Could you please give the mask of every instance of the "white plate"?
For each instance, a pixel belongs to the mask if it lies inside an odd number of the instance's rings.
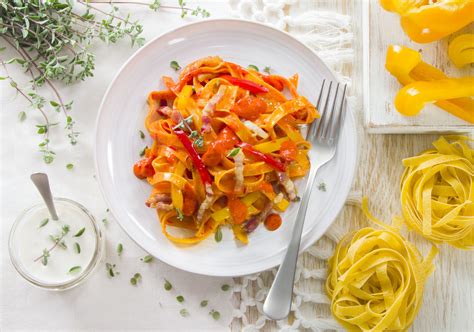
[[[137,180],[131,169],[145,143],[139,137],[138,132],[143,126],[146,110],[146,99],[149,92],[162,87],[161,76],[166,75],[176,78],[177,74],[169,67],[170,61],[175,60],[184,65],[196,59],[210,55],[219,55],[225,59],[246,66],[251,63],[261,68],[269,66],[277,73],[287,77],[297,72],[300,76],[299,92],[315,104],[322,79],[336,80],[333,74],[321,60],[308,48],[284,32],[256,23],[239,20],[224,19],[202,21],[178,28],[151,41],[137,52],[126,62],[110,85],[104,97],[97,120],[95,157],[98,177],[102,192],[112,213],[129,236],[145,250],[159,259],[178,268],[200,274],[218,276],[236,276],[249,274],[272,268],[280,263],[284,255],[298,206],[294,204],[284,215],[283,224],[277,231],[269,232],[262,226],[249,236],[250,243],[244,246],[235,241],[230,230],[223,229],[223,241],[216,243],[213,236],[195,246],[183,246],[172,243],[163,235],[155,211],[145,207],[144,203],[152,188],[144,181]],[[304,228],[301,249],[306,249],[323,235],[343,206],[350,189],[355,171],[357,146],[355,123],[352,115],[347,114],[335,158],[318,172]],[[317,182],[326,182],[327,192],[316,190]]]

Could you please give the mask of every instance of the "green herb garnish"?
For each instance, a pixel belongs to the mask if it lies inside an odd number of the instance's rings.
[[[40,223],[40,224],[38,228],[41,228],[48,224],[49,220],[49,218],[47,218],[43,219]]]
[[[322,182],[318,184],[318,190],[325,192],[327,191],[326,186],[327,185],[323,182]]]
[[[74,249],[78,255],[79,253],[80,255],[81,249],[81,248],[79,244],[80,243],[75,242],[74,245]]]
[[[222,228],[218,227],[215,233],[215,240],[216,242],[220,242],[221,241],[223,236],[222,233],[221,229]]]
[[[140,281],[142,277],[140,273],[135,273],[133,277],[130,279],[130,283],[135,286]]]
[[[272,73],[271,72],[271,68],[268,66],[266,66],[263,71],[268,74]]]
[[[48,263],[48,259],[50,256],[51,251],[55,249],[58,246],[63,248],[66,249],[67,247],[64,241],[63,240],[65,236],[69,233],[70,229],[69,225],[63,225],[61,229],[61,231],[60,235],[55,235],[57,236],[49,235],[50,239],[52,239],[54,243],[52,247],[49,249],[45,249],[43,250],[43,254],[35,259],[34,262],[41,260],[42,264],[46,266]]]
[[[70,163],[66,165],[66,167],[68,170],[72,170],[74,167],[75,166],[71,163]]]
[[[144,156],[148,147],[146,146],[140,151],[139,156],[142,157]]]
[[[179,208],[175,208],[177,216],[176,216],[179,221],[183,221],[184,220],[184,216],[182,212]]]
[[[73,237],[78,237],[82,236],[85,231],[85,227],[84,227],[78,231]]]
[[[73,266],[75,267],[71,267],[69,270],[69,273],[76,273],[80,271],[81,270],[81,266]]]
[[[230,288],[231,287],[227,284],[225,284],[221,286],[221,290],[224,291],[228,291]]]
[[[187,309],[184,308],[180,310],[180,315],[183,317],[188,317],[189,315],[189,311],[188,313]]]
[[[233,149],[228,153],[227,157],[235,157],[241,150],[242,149],[238,147]]]
[[[139,131],[140,137],[142,140],[145,139],[145,135],[143,131],[141,130]]]
[[[105,264],[106,266],[107,272],[110,277],[114,277],[120,273],[116,271],[115,272],[116,264],[107,263]]]
[[[251,69],[255,70],[255,71],[259,72],[259,68],[256,66],[252,64],[248,65],[248,68]]]
[[[149,263],[153,261],[153,256],[151,255],[148,255],[144,256],[142,259],[141,257],[141,261],[143,261],[145,263]]]
[[[22,112],[18,113],[18,119],[21,123],[22,122],[26,119],[26,113],[24,111],[20,111]]]
[[[122,243],[119,243],[117,246],[117,252],[118,256],[121,256],[123,251],[123,247]]]
[[[170,67],[176,71],[180,70],[181,68],[177,61],[174,60],[170,62]]]
[[[200,306],[202,307],[206,307],[208,304],[208,300],[203,300],[202,302],[201,300]]]
[[[172,285],[169,281],[165,279],[164,288],[166,291],[170,291],[172,289]]]
[[[210,315],[212,316],[214,320],[219,320],[220,318],[220,313],[217,311],[213,309],[209,312],[209,316]]]
[[[176,297],[176,300],[181,303],[184,302],[184,297],[181,295],[180,295]]]

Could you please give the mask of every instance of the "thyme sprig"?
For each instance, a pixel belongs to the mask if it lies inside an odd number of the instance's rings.
[[[65,236],[69,233],[70,229],[69,225],[65,225],[61,228],[61,232],[60,235],[54,236],[53,235],[54,241],[54,243],[52,247],[48,249],[45,248],[43,251],[43,254],[35,259],[34,258],[34,262],[41,260],[42,264],[46,266],[48,263],[48,258],[50,257],[51,251],[53,251],[58,245],[64,248],[65,244],[63,240]]]
[[[6,0],[0,2],[0,42],[16,51],[17,55],[9,60],[0,59],[0,63],[5,69],[5,75],[0,78],[8,81],[18,94],[25,98],[33,109],[40,112],[44,120],[38,127],[37,132],[43,138],[39,144],[39,150],[42,154],[44,162],[48,164],[53,162],[55,158],[49,135],[51,127],[55,125],[49,119],[49,112],[54,111],[62,114],[65,133],[71,145],[77,144],[80,133],[75,128],[76,122],[71,115],[73,101],[65,101],[57,88],[58,83],[69,84],[82,81],[93,75],[95,67],[95,57],[91,50],[91,46],[97,39],[109,45],[125,38],[130,39],[132,45],[143,45],[145,40],[142,36],[143,26],[128,15],[120,15],[118,5],[125,4],[147,5],[151,10],[168,9],[181,10],[181,18],[189,14],[194,16],[209,17],[209,12],[199,7],[195,8],[186,7],[184,0],[178,0],[178,6],[162,6],[159,0],[147,2],[136,1],[120,2],[111,1],[105,2],[78,0],[75,5],[73,1],[55,0]],[[17,65],[23,68],[29,79],[27,84],[20,85],[17,80],[9,75],[7,69],[8,65]],[[53,99],[46,98],[42,91],[43,87],[51,92]],[[26,113],[21,112],[18,117],[23,122],[26,118]],[[0,51],[6,48],[0,46]]]

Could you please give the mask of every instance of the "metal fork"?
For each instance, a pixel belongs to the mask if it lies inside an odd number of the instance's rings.
[[[263,306],[264,313],[270,318],[276,320],[284,319],[289,314],[291,307],[295,273],[303,227],[310,196],[317,170],[323,165],[330,161],[335,155],[337,142],[343,120],[343,111],[345,98],[346,86],[341,87],[339,82],[333,92],[333,82],[329,82],[329,87],[325,88],[326,80],[323,80],[322,86],[318,97],[317,108],[322,114],[319,120],[311,125],[308,132],[307,138],[311,143],[310,155],[317,156],[311,166],[307,183],[304,192],[293,230],[292,236],[285,256],[282,262]],[[342,89],[342,97],[339,96],[341,89]]]

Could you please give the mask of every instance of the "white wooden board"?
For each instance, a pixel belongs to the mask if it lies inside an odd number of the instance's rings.
[[[428,105],[419,115],[412,117],[406,117],[397,112],[393,103],[394,97],[401,87],[397,80],[385,68],[385,60],[387,48],[391,44],[397,44],[409,47],[416,50],[421,50],[423,61],[433,65],[442,70],[450,76],[455,77],[473,75],[474,69],[468,66],[462,69],[456,68],[450,61],[447,55],[448,43],[461,33],[473,33],[474,29],[473,24],[444,39],[428,44],[419,44],[410,40],[401,28],[398,15],[384,10],[376,0],[363,0],[363,31],[364,71],[363,75],[365,124],[369,133],[415,133],[438,132],[459,132],[474,131],[474,126],[452,115],[433,105]]]

